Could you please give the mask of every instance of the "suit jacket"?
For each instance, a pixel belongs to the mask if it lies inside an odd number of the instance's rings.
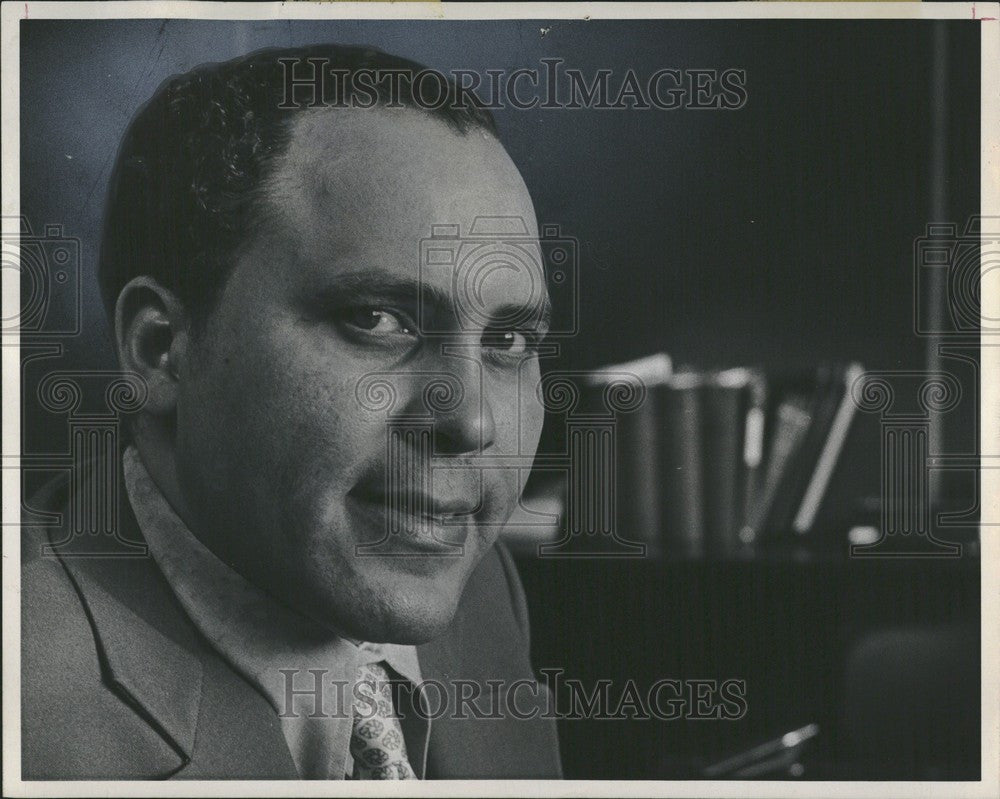
[[[22,540],[22,764],[23,779],[298,779],[277,715],[266,699],[211,648],[184,612],[151,557],[43,558],[42,545],[61,537],[39,528],[25,528]],[[497,715],[486,680],[502,680],[507,689],[521,681],[516,707],[520,712],[531,705],[523,680],[534,680],[528,656],[529,637],[525,597],[509,554],[499,545],[492,549],[470,578],[454,620],[443,636],[417,648],[424,681],[468,680],[483,686],[479,708]],[[512,716],[501,703],[500,718],[476,718],[474,712],[452,713],[453,703],[446,714],[432,719],[426,778],[560,778],[555,722],[536,715],[526,721]],[[68,479],[50,482],[31,503],[35,509],[61,512],[67,508]],[[120,531],[125,539],[143,541],[127,499],[122,500],[119,516]],[[544,707],[544,688],[538,703]]]

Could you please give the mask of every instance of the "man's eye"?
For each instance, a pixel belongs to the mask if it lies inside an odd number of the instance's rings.
[[[347,310],[344,314],[343,320],[352,326],[368,332],[380,335],[405,334],[412,334],[412,329],[406,320],[400,314],[381,308],[364,307]]]
[[[509,355],[518,355],[528,352],[533,346],[533,342],[523,333],[518,331],[488,330],[484,333],[482,340],[483,347]]]

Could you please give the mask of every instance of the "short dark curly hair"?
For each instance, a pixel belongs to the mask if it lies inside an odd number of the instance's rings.
[[[342,106],[355,99],[355,75],[363,70],[402,74],[405,78],[372,83],[359,104],[409,107],[439,118],[461,133],[476,128],[497,135],[493,117],[472,95],[459,93],[451,80],[411,80],[427,69],[420,64],[370,48],[323,44],[296,48],[268,48],[227,62],[206,64],[166,80],[138,112],[125,132],[110,182],[98,270],[100,288],[110,319],[122,288],[137,275],[149,275],[178,296],[195,322],[203,321],[215,304],[240,248],[248,239],[260,208],[261,189],[276,158],[288,149],[292,117],[310,105],[294,106],[285,95],[286,68],[282,61],[318,63],[344,79],[324,81],[322,104]]]

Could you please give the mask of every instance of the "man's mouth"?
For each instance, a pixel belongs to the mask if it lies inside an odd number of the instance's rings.
[[[427,494],[403,490],[393,493],[369,485],[359,484],[349,492],[348,497],[359,512],[381,527],[378,538],[386,553],[411,550],[441,554],[460,554],[475,522],[476,507],[467,501],[454,498],[432,496]]]

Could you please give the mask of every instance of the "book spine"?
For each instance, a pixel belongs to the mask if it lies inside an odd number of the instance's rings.
[[[739,520],[741,527],[746,523],[760,494],[764,476],[764,466],[768,389],[767,380],[763,373],[755,372],[749,385],[748,400],[744,428],[743,455],[743,466],[744,472]],[[745,545],[742,535],[738,535],[739,545]]]
[[[654,391],[648,388],[645,402],[636,410],[618,416],[616,426],[615,459],[616,532],[623,540],[646,543],[648,557],[662,554],[660,530],[661,524],[659,494],[660,478],[659,459],[656,444],[658,433],[658,422],[655,407]]]
[[[743,445],[748,389],[746,385],[738,386],[708,384],[703,387],[702,425],[704,450],[702,487],[704,507],[703,513],[707,549],[717,555],[732,551],[738,545],[739,499],[741,494],[743,470]]]
[[[745,544],[755,543],[762,531],[773,524],[776,504],[782,489],[782,484],[787,481],[788,469],[799,449],[807,433],[812,417],[807,398],[795,396],[782,401],[776,411],[773,431],[761,489],[752,510],[740,531],[740,541]]]
[[[702,482],[703,476],[701,437],[701,414],[700,389],[696,384],[684,385],[669,385],[661,387],[656,392],[661,435],[659,445],[660,459],[661,512],[664,549],[671,554],[694,557],[703,554],[705,547]]]
[[[855,404],[851,395],[851,386],[865,371],[859,363],[850,363],[839,377],[837,384],[836,410],[827,430],[823,444],[792,525],[795,532],[801,534],[808,532],[813,525],[843,446],[846,440],[855,412]]]

